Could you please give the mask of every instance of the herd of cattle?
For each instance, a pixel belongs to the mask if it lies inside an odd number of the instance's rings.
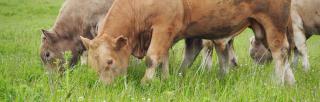
[[[309,68],[309,64],[306,45],[306,40],[313,34],[319,34],[320,30],[320,0],[159,0],[65,0],[55,23],[53,27],[49,30],[42,30],[42,42],[40,50],[40,54],[42,61],[47,69],[61,68],[65,62],[63,55],[65,51],[72,51],[72,57],[69,64],[72,68],[79,60],[81,55],[86,56],[89,65],[96,70],[102,81],[106,84],[110,84],[115,77],[126,74],[130,56],[132,55],[140,59],[144,58],[147,66],[144,77],[140,82],[145,83],[153,79],[156,68],[162,65],[162,76],[164,79],[169,77],[169,50],[172,45],[181,39],[185,39],[185,55],[178,74],[183,74],[188,66],[190,66],[201,50],[205,49],[204,60],[208,68],[212,68],[212,49],[216,49],[220,67],[219,75],[224,76],[228,71],[231,66],[237,66],[237,60],[233,50],[233,38],[249,27],[254,31],[255,36],[250,39],[250,55],[256,62],[262,64],[274,60],[275,62],[275,80],[281,84],[285,83],[291,85],[295,83],[294,75],[290,67],[289,55],[292,50],[294,53],[293,64],[297,64],[298,57],[302,56],[303,67],[306,72]]]

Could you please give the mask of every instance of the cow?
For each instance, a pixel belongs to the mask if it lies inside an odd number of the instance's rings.
[[[85,50],[80,39],[80,35],[90,39],[93,39],[96,35],[97,28],[111,6],[113,0],[65,0],[65,1],[61,8],[58,16],[53,27],[49,30],[42,30],[42,39],[40,47],[40,56],[42,61],[47,69],[53,69],[58,67],[60,71],[64,71],[63,65],[65,61],[63,53],[67,51],[71,51],[72,56],[69,63],[69,66],[72,67],[77,63],[81,55]]]
[[[303,69],[306,73],[310,68],[310,66],[308,58],[306,40],[315,34],[320,34],[320,10],[318,6],[320,5],[320,1],[316,0],[292,0],[291,10],[291,14],[292,24],[288,26],[293,30],[291,30],[292,34],[288,34],[291,35],[287,38],[290,40],[290,39],[294,40],[291,43],[289,42],[290,45],[294,51],[294,56],[292,64],[295,66],[297,65],[299,57],[300,56],[302,57],[302,61]],[[262,44],[258,44],[254,45],[251,42],[252,49],[250,49],[250,53],[255,53],[255,54],[260,56],[259,53],[267,51],[267,50]],[[273,59],[269,59],[261,58],[257,57],[257,58],[253,58],[254,60],[258,59],[267,60],[271,60]],[[260,43],[259,41],[253,40],[254,43]],[[264,55],[269,57],[271,56],[270,52],[269,54]],[[258,49],[257,46],[261,46]]]
[[[88,50],[88,63],[92,68],[96,69],[98,73],[105,84],[110,84],[115,77],[126,74],[128,65],[129,58],[131,53],[135,52],[134,47],[146,44],[140,40],[141,36],[151,36],[144,41],[151,41],[145,57],[147,68],[145,74],[140,83],[146,83],[153,79],[157,67],[161,64],[163,77],[165,79],[169,77],[169,68],[168,51],[174,43],[181,39],[190,38],[213,39],[218,56],[220,67],[219,75],[223,76],[228,73],[229,63],[229,55],[226,41],[230,41],[237,33],[242,31],[250,25],[256,31],[260,31],[263,33],[256,33],[256,38],[264,43],[270,50],[275,61],[275,73],[277,82],[281,84],[287,83],[292,86],[295,82],[294,76],[288,62],[289,46],[286,36],[287,28],[290,16],[291,0],[202,0],[150,0],[116,0],[112,5],[101,26],[98,31],[98,35],[92,40],[82,37],[81,38],[84,45]]]

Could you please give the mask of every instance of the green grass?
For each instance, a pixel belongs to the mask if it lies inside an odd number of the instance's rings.
[[[159,72],[154,80],[150,85],[142,86],[139,83],[144,73],[146,67],[143,61],[139,63],[131,61],[127,77],[119,77],[112,85],[108,86],[103,85],[99,80],[95,72],[87,66],[76,66],[75,70],[61,77],[55,75],[51,77],[52,82],[50,82],[48,75],[45,71],[38,56],[40,41],[40,29],[45,28],[50,28],[53,24],[63,0],[0,0],[0,101],[28,101],[32,102],[39,101],[41,102],[46,101],[183,101],[259,101],[271,102],[276,101],[320,101],[320,62],[320,36],[314,36],[308,41],[311,69],[308,73],[303,72],[300,64],[294,71],[295,77],[297,81],[296,85],[291,87],[285,87],[272,84],[273,65],[258,66],[253,63],[248,54],[249,37],[252,36],[252,30],[247,30],[235,39],[235,47],[240,66],[235,70],[231,71],[224,80],[217,80],[217,74],[218,66],[215,55],[213,70],[209,72],[200,68],[201,56],[197,59],[193,65],[188,71],[186,77],[182,78],[176,75],[183,55],[183,42],[180,42],[174,46],[170,52],[170,79],[165,81],[159,79]]]

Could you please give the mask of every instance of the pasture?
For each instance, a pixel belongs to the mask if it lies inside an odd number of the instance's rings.
[[[279,101],[283,102],[294,101],[320,101],[320,50],[320,36],[314,36],[307,42],[309,57],[311,65],[311,70],[307,73],[303,71],[300,62],[294,71],[295,77],[297,82],[295,86],[280,86],[273,83],[272,78],[274,70],[274,66],[272,63],[267,65],[255,65],[248,54],[249,43],[249,39],[253,34],[250,29],[245,30],[242,34],[235,39],[235,51],[238,58],[239,66],[229,72],[224,80],[218,80],[217,75],[218,65],[216,56],[214,52],[214,64],[211,72],[204,69],[201,64],[201,55],[197,58],[192,67],[189,68],[185,77],[180,77],[177,75],[178,69],[182,59],[184,46],[182,40],[170,49],[170,78],[164,81],[160,79],[159,70],[156,78],[148,85],[140,85],[140,79],[143,77],[146,66],[143,60],[140,62],[133,59],[132,58],[128,70],[128,75],[125,77],[119,77],[112,85],[108,86],[103,85],[99,80],[95,72],[87,66],[78,64],[73,71],[67,70],[65,74],[61,75],[49,75],[45,70],[40,60],[39,53],[39,47],[41,39],[41,34],[40,29],[47,29],[52,26],[57,16],[63,0],[0,0],[0,101],[28,101],[32,102],[39,101],[99,101],[172,101],[242,101],[246,102],[251,101],[268,102]]]

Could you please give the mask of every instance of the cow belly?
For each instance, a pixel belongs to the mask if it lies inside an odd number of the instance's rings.
[[[226,24],[219,25],[211,24],[207,24],[203,25],[203,23],[191,23],[188,27],[186,31],[187,31],[186,33],[188,37],[195,37],[209,39],[216,39],[225,38],[229,37],[234,36],[240,32],[244,29],[248,27],[249,23],[247,20],[242,20],[244,21],[238,21],[240,22],[235,25],[231,24],[224,23]]]
[[[249,23],[247,19],[251,14],[252,16],[252,11],[250,11],[248,6],[239,5],[235,5],[232,3],[226,1],[222,1],[225,3],[210,3],[206,4],[207,8],[201,8],[192,10],[190,22],[187,26],[186,29],[187,34],[192,37],[194,36],[199,37],[214,39],[224,38],[232,36],[237,32],[238,32],[249,25]],[[238,11],[238,9],[240,9],[243,11]],[[216,6],[211,6],[214,5]]]

